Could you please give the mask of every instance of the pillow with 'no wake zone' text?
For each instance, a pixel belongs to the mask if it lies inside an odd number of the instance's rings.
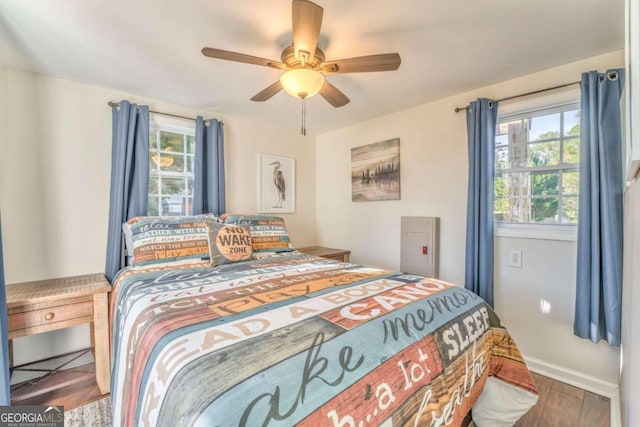
[[[209,250],[211,258],[210,266],[214,266],[247,260],[251,259],[253,252],[251,235],[248,227],[236,224],[225,224],[209,221],[205,221],[208,231]]]

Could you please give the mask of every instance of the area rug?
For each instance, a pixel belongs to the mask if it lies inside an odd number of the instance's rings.
[[[111,416],[111,398],[109,396],[80,407],[76,408],[65,413],[65,427],[84,427],[88,426],[97,427],[112,427]],[[468,427],[476,427],[475,423],[472,420]]]
[[[64,418],[64,423],[65,427],[83,427],[87,426],[98,427],[111,427],[111,397],[109,396],[69,411],[65,411]]]

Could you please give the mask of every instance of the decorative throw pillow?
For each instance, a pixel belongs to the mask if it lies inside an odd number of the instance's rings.
[[[204,222],[204,220],[209,220],[215,222],[223,222],[216,215],[207,213],[193,216],[177,217],[144,216],[138,216],[130,219],[122,225],[125,243],[125,248],[127,259],[127,265],[134,265],[134,254],[133,231],[133,226],[137,223],[144,220],[149,221],[147,220],[167,221],[171,222],[178,219],[182,220],[186,223],[192,222],[197,223],[201,223],[201,232],[204,233],[203,238],[206,241],[206,232]],[[164,262],[169,260],[160,259],[158,262]],[[208,258],[207,254],[204,258]],[[139,262],[137,265],[141,265]]]
[[[265,215],[226,215],[225,224],[236,224],[249,226],[252,242],[253,252],[288,252],[293,250],[284,220],[280,217]]]
[[[253,252],[251,235],[248,227],[236,224],[223,224],[210,221],[205,221],[208,231],[208,241],[211,260],[210,265],[213,266],[242,261],[251,259]]]
[[[211,215],[201,215],[203,216],[179,217],[145,217],[132,219],[130,226],[133,255],[131,265],[146,265],[188,260],[197,263],[209,263],[208,231],[205,223],[206,219],[214,223],[215,217]]]

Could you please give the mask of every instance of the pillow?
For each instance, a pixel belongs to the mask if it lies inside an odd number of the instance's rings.
[[[140,217],[130,220],[131,241],[133,250],[133,258],[130,265],[146,265],[188,260],[197,263],[209,263],[209,256],[208,231],[204,221],[210,216],[202,215],[187,217]],[[213,217],[208,220],[214,222]]]
[[[286,228],[284,220],[280,217],[265,215],[226,215],[225,224],[232,224],[247,225],[250,231],[252,242],[253,251],[257,253],[262,252],[288,252],[293,250]]]
[[[125,252],[127,259],[127,265],[133,265],[134,252],[133,235],[132,229],[133,225],[142,220],[149,219],[154,219],[162,221],[165,220],[174,220],[178,218],[184,219],[191,218],[195,221],[199,221],[203,219],[208,219],[215,222],[223,222],[215,214],[201,214],[191,217],[171,217],[149,216],[140,216],[134,217],[122,224],[122,228],[125,242]]]
[[[223,224],[207,220],[205,223],[208,230],[208,241],[210,256],[210,266],[214,266],[247,260],[251,259],[253,254],[252,241],[248,226],[233,224]]]

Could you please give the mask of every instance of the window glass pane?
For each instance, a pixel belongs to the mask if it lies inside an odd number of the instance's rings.
[[[577,195],[579,187],[579,175],[577,171],[572,172],[567,172],[563,173],[562,192],[565,195]]]
[[[559,141],[551,141],[547,142],[529,144],[529,150],[530,166],[540,166],[555,165],[559,163],[559,149],[560,145]]]
[[[506,177],[503,175],[496,175],[494,179],[494,196],[495,198],[506,197],[508,196],[508,190]]]
[[[511,197],[507,199],[508,201],[508,206],[506,211],[504,214],[504,220],[508,222],[529,222],[529,199],[525,197]]]
[[[558,197],[544,197],[542,198],[536,198],[531,200],[531,214],[533,222],[546,223],[558,223]]]
[[[559,174],[556,172],[532,172],[531,175],[531,194],[535,196],[546,195],[557,195],[559,188]]]
[[[186,194],[189,195],[193,195],[193,179],[192,177],[188,177],[187,180],[187,185]]]
[[[168,216],[182,216],[186,215],[186,203],[183,197],[179,196],[171,196],[169,197],[162,197],[161,201],[162,205],[162,214]]]
[[[495,168],[499,170],[500,169],[505,169],[509,168],[509,162],[508,155],[509,151],[507,146],[503,146],[496,149],[495,156]]]
[[[153,155],[154,159],[159,165],[161,171],[176,172],[184,172],[184,155],[178,154],[169,154],[163,153],[159,155]]]
[[[505,134],[495,136],[495,143],[496,147],[504,146],[508,144],[508,136],[505,132]]]
[[[184,145],[183,134],[174,133],[172,132],[160,131],[160,150],[165,151],[180,152],[184,152]]]
[[[564,136],[575,136],[579,135],[580,131],[580,110],[578,109],[564,112]]]
[[[497,175],[494,181],[494,192],[496,199],[494,203],[494,219],[497,221],[514,222],[529,222],[529,197],[530,193],[529,186],[529,172],[519,172],[517,173],[506,173]]]
[[[150,176],[149,179],[149,195],[158,194],[158,177],[152,176]]]
[[[505,185],[507,189],[509,197],[524,197],[526,198],[530,196],[530,183],[529,172],[519,172],[515,173],[502,174],[505,178]]]
[[[158,198],[156,197],[149,197],[148,204],[148,215],[151,216],[156,216],[160,215],[160,213],[158,209]]]
[[[149,168],[152,172],[153,171],[157,170],[157,165],[153,156],[157,151],[157,144],[156,131],[152,129],[150,129],[150,133],[149,138],[150,138],[149,145],[150,151],[149,164]]]
[[[509,121],[499,122],[496,127],[496,136],[504,136],[508,135],[510,127],[520,125],[522,124],[522,120],[515,120],[513,121]],[[506,138],[505,143],[508,142],[508,138]]]
[[[494,221],[508,221],[507,216],[509,209],[509,200],[506,198],[495,198],[494,203]]]
[[[564,140],[564,163],[579,163],[580,148],[579,139],[577,138],[572,138]]]
[[[187,172],[193,174],[194,168],[194,156],[188,155],[186,156],[187,162]]]
[[[162,179],[162,196],[177,195],[181,195],[185,194],[185,183],[184,178],[171,178],[164,176]]]
[[[190,154],[194,154],[195,152],[195,137],[190,135],[188,135],[186,136],[187,140],[187,153]]]
[[[527,129],[528,125],[526,120],[522,121],[521,120],[508,123],[508,145],[505,146],[504,150],[508,164],[507,168],[527,167],[529,162],[526,143],[527,137]]]
[[[563,216],[562,223],[577,223],[578,215],[578,200],[576,196],[563,196],[562,218]]]
[[[545,115],[534,117],[530,119],[529,141],[543,140],[560,137],[560,113],[555,113],[553,114]]]
[[[192,206],[193,202],[193,198],[189,197],[186,200],[186,206],[185,215],[192,215],[193,211],[193,207]]]
[[[150,153],[149,160],[149,170],[154,172],[158,170],[157,161],[158,161],[158,157],[155,151],[151,151]]]

